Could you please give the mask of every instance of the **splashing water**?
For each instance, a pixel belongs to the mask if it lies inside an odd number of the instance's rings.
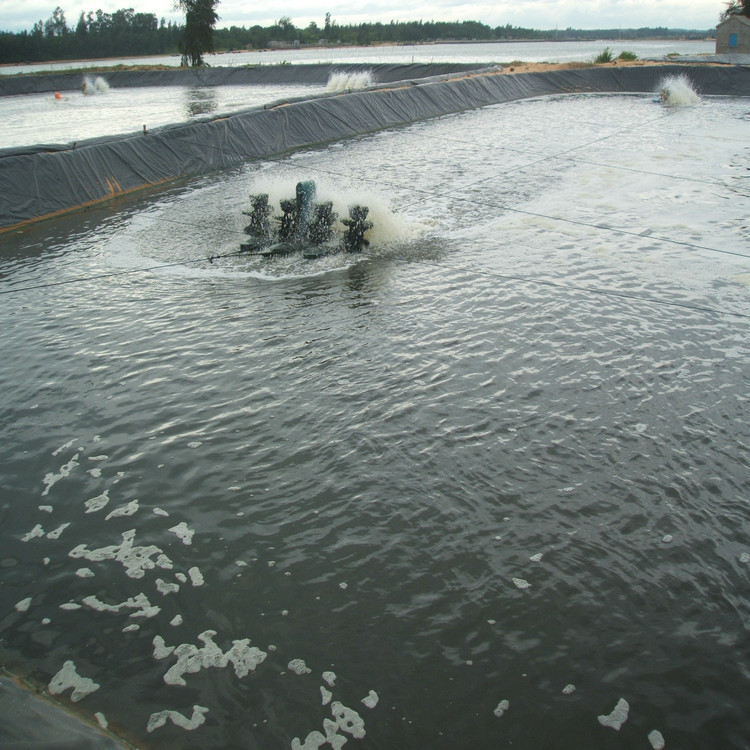
[[[373,85],[374,81],[373,76],[371,71],[363,71],[359,72],[333,72],[329,77],[326,88],[327,91],[361,90]]]
[[[336,184],[316,174],[316,202],[331,201],[334,209],[340,219],[348,216],[349,207],[355,205],[367,206],[369,210],[367,218],[374,226],[365,234],[372,246],[383,245],[408,241],[425,233],[428,229],[423,223],[409,218],[403,214],[394,212],[387,198],[375,190],[369,189],[354,189]],[[270,177],[266,174],[254,181],[249,194],[264,193],[269,194],[269,204],[277,209],[281,200],[294,197],[296,182],[309,179],[309,175],[296,174]],[[336,226],[339,233],[343,233],[344,227],[339,221]]]
[[[657,88],[661,102],[669,106],[677,107],[684,106],[691,106],[697,104],[700,100],[700,96],[696,91],[689,77],[683,74],[667,76],[660,81]]]
[[[108,83],[102,76],[97,76],[94,80],[89,76],[84,76],[82,87],[82,91],[84,95],[92,95],[102,93],[106,93],[111,89]]]

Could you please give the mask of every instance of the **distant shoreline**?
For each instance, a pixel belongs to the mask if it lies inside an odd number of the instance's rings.
[[[683,43],[695,42],[697,44],[713,41],[715,37],[707,36],[701,39],[683,37],[652,37],[635,39],[629,38],[603,38],[594,40],[576,39],[561,39],[557,40],[541,39],[464,40],[441,40],[418,42],[380,42],[367,45],[341,44],[318,44],[287,48],[229,49],[207,54],[207,59],[216,58],[229,54],[244,54],[253,55],[271,51],[282,53],[291,50],[301,50],[354,49],[370,47],[375,48],[392,47],[396,48],[423,47],[446,45],[484,45],[527,44],[561,44],[586,42],[621,45],[628,42],[649,42],[672,41]],[[107,63],[119,60],[128,61],[158,57],[179,58],[179,53],[160,55],[137,55],[91,58],[74,58],[54,59],[32,62],[0,63],[0,68],[10,68],[26,65],[70,64],[81,63],[94,64],[98,62]],[[129,68],[136,68],[140,65],[136,62],[125,66]],[[170,67],[153,64],[148,68]]]

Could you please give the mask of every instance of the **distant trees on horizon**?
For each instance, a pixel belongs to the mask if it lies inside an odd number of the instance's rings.
[[[453,21],[368,22],[341,26],[327,13],[322,27],[313,22],[299,29],[287,15],[269,26],[255,25],[249,28],[233,26],[213,30],[212,47],[202,46],[202,52],[268,48],[273,42],[306,45],[365,45],[386,43],[409,44],[443,41],[576,40],[672,38],[704,38],[713,34],[713,28],[707,31],[662,28],[581,30],[570,28],[563,30],[534,30],[510,25],[491,27],[478,21]],[[58,6],[48,20],[36,22],[30,31],[0,33],[0,63],[14,63],[62,60],[147,56],[183,53],[183,63],[200,64],[194,48],[184,46],[186,25],[170,22],[151,13],[135,13],[132,8],[119,10],[113,13],[82,11],[75,25],[69,25],[64,10]],[[218,0],[203,0],[214,13]],[[747,1],[742,0],[743,10]]]

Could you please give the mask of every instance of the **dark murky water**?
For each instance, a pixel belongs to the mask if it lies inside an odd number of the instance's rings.
[[[699,750],[748,746],[750,515],[748,398],[750,298],[750,245],[747,215],[750,102],[711,98],[693,107],[667,110],[647,97],[574,97],[505,105],[362,139],[215,177],[149,200],[90,213],[4,237],[0,273],[2,423],[0,650],[4,663],[46,686],[68,661],[100,687],[75,704],[144,748],[259,748],[330,745],[369,748],[568,748],[576,750],[659,746]],[[343,205],[355,194],[370,203],[376,226],[367,256],[316,261],[215,258],[238,248],[248,194],[265,186],[276,196],[309,176]],[[195,730],[176,727],[162,710],[178,711]]]

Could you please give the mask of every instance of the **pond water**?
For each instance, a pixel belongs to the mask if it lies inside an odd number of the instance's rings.
[[[103,136],[136,133],[166,125],[226,114],[291,98],[320,93],[326,89],[322,86],[246,85],[217,86],[110,88],[104,76],[86,77],[88,93],[70,91],[0,97],[0,112],[4,118],[0,148],[47,143],[65,143]]]
[[[750,233],[748,229],[750,100],[708,97],[693,106],[667,107],[646,96],[575,95],[514,102],[300,152],[7,235],[0,263],[1,334],[0,655],[2,662],[60,697],[142,748],[340,747],[363,748],[519,748],[738,747],[748,743],[747,709],[750,548],[748,381],[750,366]],[[237,255],[250,194],[265,190],[275,202],[310,177],[341,214],[353,200],[370,206],[371,245],[362,256],[264,259]]]

